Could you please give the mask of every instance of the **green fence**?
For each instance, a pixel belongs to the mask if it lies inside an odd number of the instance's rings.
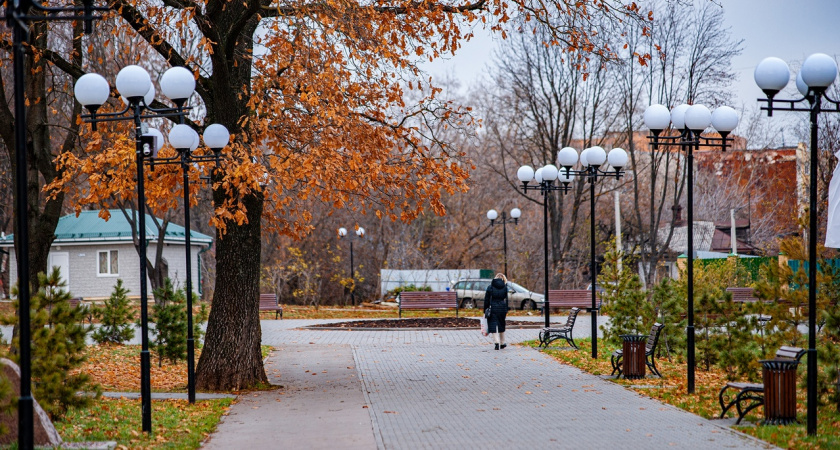
[[[769,257],[738,258],[738,265],[743,268],[749,273],[752,280],[754,281],[758,279],[760,267],[768,263],[778,264],[778,256],[773,256]],[[717,264],[725,264],[729,259],[722,258],[720,259],[704,259],[696,260],[694,261],[704,267]]]
[[[789,260],[788,264],[794,273],[798,271],[801,265],[803,271],[808,272],[809,265],[808,261],[793,260]],[[836,269],[840,264],[840,258],[832,259],[826,261],[831,267]],[[817,266],[817,271],[820,272],[821,268],[819,264]]]

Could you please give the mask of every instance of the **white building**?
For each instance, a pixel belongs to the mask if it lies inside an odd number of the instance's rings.
[[[109,297],[118,278],[123,280],[123,284],[129,291],[129,296],[138,297],[140,293],[139,266],[139,255],[134,246],[130,224],[120,210],[113,210],[108,222],[99,217],[99,210],[81,212],[78,217],[72,214],[60,218],[55,232],[56,238],[52,244],[48,258],[48,267],[59,267],[63,278],[67,283],[68,291],[75,297],[82,297],[87,300],[103,299]],[[178,288],[184,285],[186,275],[185,228],[170,222],[166,228],[162,258],[167,268],[166,274]],[[192,284],[195,292],[200,294],[201,282],[200,254],[212,247],[212,237],[191,231]],[[9,281],[14,286],[18,278],[13,235],[0,236],[0,251],[9,252]],[[148,258],[154,261],[154,254],[158,237],[158,231],[150,215],[146,215],[146,229]],[[151,295],[151,283],[148,288]]]

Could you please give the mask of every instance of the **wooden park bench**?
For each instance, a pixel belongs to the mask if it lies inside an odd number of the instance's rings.
[[[755,289],[747,287],[727,287],[726,292],[732,293],[732,302],[739,304],[742,308],[744,303],[752,303],[762,301],[755,296]],[[768,322],[773,318],[770,316],[762,315],[757,317],[762,326]]]
[[[738,418],[735,425],[739,424],[743,417],[753,409],[764,404],[765,387],[763,383],[729,382],[721,389],[719,396],[719,401],[722,411],[719,418],[724,418],[727,411],[734,405],[738,413]],[[799,361],[806,352],[802,348],[786,346],[782,346],[775,354],[775,358],[781,360]],[[727,403],[725,399],[725,395],[729,389],[737,390],[737,394]],[[795,405],[783,405],[787,408],[792,407],[795,412]],[[790,387],[795,390],[795,385]]]
[[[588,290],[549,290],[548,301],[551,309],[560,309],[577,308],[592,312],[592,291]],[[602,301],[596,290],[596,309],[600,309]]]
[[[566,322],[562,327],[552,327],[544,328],[539,332],[540,347],[548,347],[549,344],[555,340],[562,338],[566,340],[573,348],[578,349],[578,348],[573,339],[572,333],[574,324],[577,316],[580,311],[580,308],[572,307]]]
[[[755,302],[760,300],[754,296],[755,292],[754,288],[744,287],[727,287],[726,292],[732,293],[732,299],[734,303],[750,303]]]
[[[650,370],[652,374],[662,377],[655,364],[655,354],[661,332],[664,327],[664,324],[655,323],[651,328],[645,347],[645,364]],[[623,349],[619,349],[611,354],[611,362],[613,369],[611,375],[618,374],[615,376],[620,377],[623,371],[622,363],[623,357]]]
[[[282,320],[283,311],[282,306],[278,304],[276,295],[272,293],[266,294],[260,294],[259,299],[259,311],[275,311],[275,321],[279,315],[280,319]]]
[[[440,291],[436,292],[422,291],[409,291],[407,292],[400,292],[398,300],[399,308],[399,317],[401,317],[402,310],[407,309],[428,310],[455,309],[457,318],[458,314],[458,305],[456,292],[452,291]]]

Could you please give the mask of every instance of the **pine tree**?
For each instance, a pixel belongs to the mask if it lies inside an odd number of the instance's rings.
[[[107,343],[121,344],[133,339],[135,333],[132,319],[134,314],[130,307],[130,302],[126,295],[128,291],[123,285],[122,279],[118,279],[111,296],[106,300],[103,307],[94,309],[94,314],[100,321],[100,327],[93,332],[92,337],[98,344]]]
[[[157,301],[153,307],[152,318],[155,324],[155,338],[150,347],[158,353],[160,367],[164,358],[174,363],[187,358],[187,319],[185,298],[183,290],[175,290],[171,281],[168,277],[161,288],[155,290],[154,294]]]
[[[744,287],[751,279],[749,272],[739,263],[737,258],[729,258],[705,263],[695,262],[695,330],[698,364],[708,371],[713,366],[719,367],[729,376],[734,378],[739,375],[753,376],[755,372],[756,346],[753,342],[751,323],[741,310],[740,305],[733,302],[731,293],[726,291],[726,287]]]
[[[603,302],[603,314],[610,316],[610,327],[602,326],[601,328],[606,340],[616,345],[622,342],[620,336],[626,334],[646,334],[655,321],[655,312],[653,306],[649,301],[638,276],[629,268],[633,265],[627,263],[622,266],[622,270],[618,270],[618,260],[622,255],[615,252],[606,252],[604,256],[605,261],[601,273],[598,278],[598,284],[606,288],[601,295]]]
[[[678,361],[684,360],[686,345],[686,336],[685,329],[687,322],[686,312],[687,306],[686,297],[680,293],[676,283],[670,278],[663,278],[659,284],[653,286],[651,297],[651,303],[656,313],[656,321],[664,325],[660,338],[662,344],[658,346],[658,357],[664,352],[670,361],[672,355],[678,356]]]
[[[81,307],[70,307],[69,301],[71,294],[65,290],[66,283],[61,280],[60,273],[56,266],[48,276],[40,273],[38,277],[39,289],[30,297],[32,341],[31,357],[32,363],[33,394],[43,408],[53,420],[61,419],[70,407],[85,407],[92,401],[90,396],[76,394],[81,391],[95,392],[97,396],[101,393],[99,386],[92,384],[88,375],[83,373],[70,374],[82,365],[86,359],[85,348],[85,339],[90,327],[83,325],[85,313]],[[15,317],[4,318],[4,322],[16,321]],[[16,336],[13,343],[16,348],[20,345]]]
[[[828,301],[821,317],[823,324],[822,329],[824,334],[818,340],[818,360],[823,369],[819,373],[818,380],[819,392],[828,396],[828,401],[835,404],[838,412],[840,412],[840,268],[829,264],[827,260],[822,263],[824,277],[820,287],[820,292],[827,296]]]
[[[17,402],[18,398],[15,393],[10,381],[1,371],[0,373],[0,414],[7,416],[14,414],[17,408]],[[0,436],[4,435],[9,432],[8,426],[6,424],[0,423]]]

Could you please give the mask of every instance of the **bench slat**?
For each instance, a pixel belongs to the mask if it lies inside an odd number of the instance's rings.
[[[260,294],[259,299],[259,311],[275,311],[275,320],[279,314],[282,320],[283,308],[278,304],[276,295],[270,293],[268,294]]]
[[[587,310],[592,310],[592,291],[586,290],[549,290],[548,301],[551,308],[567,308],[576,307]],[[596,308],[601,308],[602,300],[596,290]]]
[[[732,294],[732,298],[733,302],[738,303],[747,303],[759,301],[759,300],[755,295],[755,291],[753,288],[743,287],[729,287],[725,290]]]
[[[399,312],[400,318],[402,309],[456,309],[456,318],[458,314],[458,306],[456,293],[453,291],[441,291],[437,292],[423,291],[411,291],[409,292],[401,292],[399,295]]]

